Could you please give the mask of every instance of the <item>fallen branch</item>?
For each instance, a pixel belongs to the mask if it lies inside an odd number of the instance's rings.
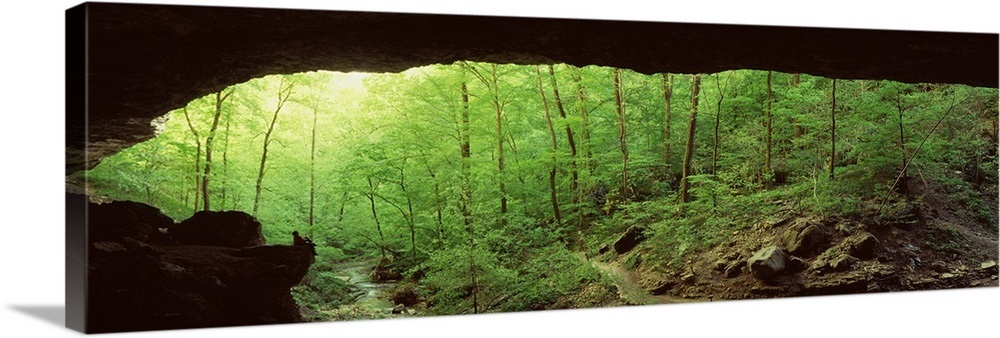
[[[910,164],[919,152],[926,141],[934,132],[944,119],[961,101],[960,101],[953,104],[939,119],[929,132],[925,136],[918,147],[913,153],[904,165],[903,168],[897,176],[877,210],[876,215],[880,215],[882,209],[890,197],[893,190],[896,186]]]

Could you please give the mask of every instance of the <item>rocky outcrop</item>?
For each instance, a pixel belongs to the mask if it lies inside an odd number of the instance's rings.
[[[921,223],[922,217],[920,208],[917,206],[911,206],[894,214],[886,221],[893,226],[905,230],[910,230]]]
[[[808,220],[800,219],[791,225],[785,232],[783,236],[785,246],[792,255],[803,257],[809,257],[816,253],[826,249],[830,244],[830,236],[829,232],[821,223]]]
[[[163,240],[159,229],[165,229],[174,225],[174,221],[154,207],[141,203],[129,201],[112,201],[114,202],[99,204],[91,203],[87,211],[88,219],[88,238],[93,242],[119,240],[123,238],[130,238],[140,241],[158,241]]]
[[[206,245],[232,247],[236,248],[258,246],[265,243],[261,224],[250,215],[240,211],[199,211],[190,218],[170,228],[169,233],[179,244],[192,245]]]
[[[763,280],[769,280],[779,275],[785,268],[788,255],[784,250],[776,246],[768,246],[757,251],[747,262],[748,268],[754,277]]]
[[[845,252],[845,248],[839,246],[829,249],[814,259],[808,269],[817,274],[822,274],[830,272],[841,272],[849,270],[860,260],[847,252]]]
[[[621,254],[628,252],[641,242],[646,239],[643,228],[631,226],[619,238],[613,245],[613,247],[616,253]]]
[[[879,245],[879,242],[872,233],[864,232],[856,236],[845,239],[849,248],[850,254],[861,259],[871,259],[876,257],[876,251]]]
[[[416,283],[410,282],[406,282],[399,285],[391,290],[389,293],[388,299],[395,304],[403,305],[407,307],[411,307],[424,300],[418,291]]]
[[[290,293],[291,287],[298,284],[306,274],[315,259],[310,246],[262,246],[239,248],[226,246],[186,245],[146,242],[141,237],[130,234],[125,236],[93,238],[88,244],[87,277],[87,332],[112,332],[300,322],[302,317]],[[91,223],[111,222],[97,217],[115,214],[127,214],[151,208],[143,205],[118,204],[113,207],[103,207],[91,204],[91,208],[100,212],[90,214]],[[117,226],[132,228],[138,223],[118,222]]]

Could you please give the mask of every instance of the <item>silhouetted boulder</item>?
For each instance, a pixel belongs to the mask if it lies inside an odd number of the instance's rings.
[[[303,322],[298,306],[292,298],[290,289],[301,282],[315,259],[311,246],[258,246],[242,248],[230,247],[264,242],[262,236],[246,235],[260,232],[260,224],[248,215],[241,213],[205,213],[185,222],[192,230],[177,225],[183,239],[201,239],[196,235],[208,233],[224,239],[227,235],[224,229],[233,229],[243,242],[228,242],[229,246],[214,246],[194,240],[199,245],[180,245],[148,242],[133,234],[139,228],[154,234],[159,232],[151,224],[166,224],[155,208],[132,202],[103,204],[90,204],[90,221],[98,227],[91,232],[99,235],[89,237],[87,261],[87,332],[110,332]],[[203,225],[194,221],[207,221]]]
[[[141,241],[146,241],[150,237],[160,235],[158,228],[170,228],[175,222],[154,207],[141,203],[129,201],[114,201],[109,203],[100,204],[90,203],[88,209],[88,236],[92,241],[117,240],[128,237]]]
[[[633,249],[636,245],[645,240],[644,230],[642,228],[635,226],[631,226],[626,231],[613,245],[614,250],[619,254],[625,253]]]
[[[265,246],[241,249],[225,247],[199,246],[172,246],[152,247],[150,251],[128,249],[124,246],[100,242],[92,247],[88,269],[88,332],[107,332],[302,322],[299,310],[290,293],[291,287],[299,283],[315,259],[308,247],[278,246]]]
[[[190,245],[198,245],[221,246],[237,248],[265,245],[265,241],[260,223],[253,217],[241,211],[199,211],[190,218],[170,228],[169,233],[179,244]]]

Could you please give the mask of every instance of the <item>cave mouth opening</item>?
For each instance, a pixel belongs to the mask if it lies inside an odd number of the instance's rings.
[[[792,203],[816,215],[825,212],[848,218],[879,214],[872,208],[886,192],[941,197],[940,186],[955,184],[967,197],[996,187],[997,152],[982,151],[996,145],[997,89],[959,85],[840,79],[763,70],[732,70],[709,74],[645,74],[617,67],[501,64],[469,61],[418,67],[395,73],[347,73],[324,71],[270,75],[224,87],[153,120],[157,136],[102,159],[99,165],[85,172],[91,199],[128,201],[130,210],[147,210],[149,204],[173,219],[148,236],[157,251],[180,261],[199,261],[215,254],[259,256],[265,264],[251,269],[272,273],[271,258],[298,262],[282,288],[288,321],[354,319],[370,316],[469,312],[468,271],[483,283],[483,294],[527,290],[551,291],[562,280],[568,293],[582,293],[590,284],[575,273],[599,274],[587,259],[612,250],[620,254],[633,250],[651,230],[655,240],[643,247],[671,261],[720,245],[721,239],[759,223]],[[972,222],[996,223],[996,213],[977,200],[964,209]],[[902,153],[918,160],[908,180],[911,193],[894,186],[893,178],[904,165]],[[531,299],[504,303],[513,310],[557,305]],[[98,239],[92,252],[113,255],[120,246]],[[886,213],[906,212],[903,197],[895,196]],[[114,209],[115,202],[92,207],[92,226],[102,211]],[[507,282],[511,290],[490,290],[493,282]],[[99,221],[101,232],[119,225]],[[636,231],[633,222],[654,229]]]
[[[996,176],[996,144],[996,89],[921,83],[942,82],[996,87],[996,35],[750,26],[243,9],[86,4],[78,23],[91,22],[75,55],[86,56],[87,113],[67,122],[68,138],[67,187],[72,192],[80,175],[91,196],[150,203],[176,220],[191,220],[198,210],[233,210],[258,220],[271,247],[248,243],[208,251],[249,253],[265,259],[248,270],[282,273],[282,293],[295,284],[294,297],[256,304],[253,297],[225,295],[222,309],[286,309],[282,323],[310,316],[295,303],[326,309],[350,298],[341,293],[344,276],[329,272],[351,270],[381,281],[404,279],[436,292],[420,296],[436,304],[435,313],[476,313],[476,292],[502,311],[564,307],[517,295],[550,295],[553,284],[580,295],[596,272],[584,260],[611,249],[628,251],[644,238],[630,224],[648,225],[660,262],[681,262],[684,254],[707,249],[773,214],[783,200],[822,214],[862,215],[885,193],[893,199],[884,214],[903,210],[891,184],[907,154],[916,157],[909,187],[917,191],[949,186],[962,222],[995,224]],[[174,315],[176,311],[127,311],[135,299],[114,298],[120,288],[108,283],[107,294],[91,293],[92,298],[109,305],[110,322],[133,324],[124,317]],[[90,259],[121,257],[121,249],[145,255],[148,248],[123,239],[120,244],[92,243]],[[91,287],[140,275],[131,270],[96,270]],[[296,73],[308,69],[394,71],[431,63],[396,74]],[[219,325],[263,323],[278,317],[235,314]],[[298,271],[290,274],[270,256],[297,251]],[[317,243],[315,259],[295,244],[290,232],[297,231]],[[235,274],[225,280],[254,284],[275,276]],[[217,283],[203,277],[192,286],[213,295]],[[177,270],[156,263],[154,269],[173,279]],[[614,306],[616,302],[586,302],[568,306]],[[952,108],[959,113],[943,117],[940,131],[932,123]],[[682,204],[695,218],[676,214],[678,199]],[[690,183],[690,200],[681,192],[681,182]],[[345,319],[324,311],[318,319]],[[485,62],[445,64],[466,58]],[[636,268],[647,257],[626,262]],[[923,150],[922,135],[933,136]],[[909,197],[905,185],[894,190]],[[666,67],[678,74],[662,77]]]
[[[615,186],[624,171],[633,191],[642,185],[645,198],[675,193],[684,161],[685,134],[692,109],[693,74],[647,74],[605,66],[523,65],[461,61],[417,67],[395,73],[317,71],[259,77],[204,96],[151,121],[156,137],[104,158],[99,165],[85,173],[92,200],[131,200],[155,206],[175,220],[184,220],[199,210],[239,210],[255,216],[264,224],[264,235],[278,243],[291,243],[290,232],[299,231],[340,250],[338,257],[382,251],[390,241],[414,242],[418,236],[439,241],[463,219],[454,202],[462,198],[457,191],[469,189],[471,199],[520,193],[516,209],[544,224],[546,216],[530,207],[547,203],[543,196],[526,192],[553,163],[563,177],[554,185],[578,190],[559,195],[580,204],[579,194],[591,195],[595,189]],[[713,172],[719,161],[753,163],[765,161],[742,152],[749,147],[762,154],[765,140],[778,152],[812,147],[810,155],[790,155],[775,160],[770,175],[781,175],[781,181],[803,180],[814,173],[783,166],[814,166],[830,159],[818,150],[829,138],[828,113],[833,80],[825,77],[754,70],[734,70],[698,75],[702,118],[692,139],[701,148],[693,153],[691,173]],[[911,93],[974,89],[961,85],[915,84],[870,80],[839,80],[840,90],[886,96],[891,91]],[[851,143],[866,141],[862,132],[847,131],[840,152],[872,151]],[[865,108],[860,103],[842,99],[849,115]],[[762,176],[753,169],[740,169],[738,177]],[[586,156],[586,173],[575,169]],[[630,148],[625,161],[620,158],[625,147]],[[496,161],[506,156],[506,169]],[[483,216],[498,212],[488,207]],[[891,122],[888,113],[877,118]],[[471,170],[474,177],[462,179]]]

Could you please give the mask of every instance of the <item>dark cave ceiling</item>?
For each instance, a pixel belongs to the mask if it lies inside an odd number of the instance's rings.
[[[644,73],[709,73],[733,69],[757,69],[809,74],[845,79],[887,79],[906,82],[956,83],[996,88],[998,79],[998,34],[991,34],[781,27],[438,15],[89,3],[67,11],[68,85],[87,85],[86,100],[80,91],[68,90],[67,133],[67,174],[94,166],[101,158],[154,136],[149,121],[204,95],[259,76],[317,70],[395,72],[417,66],[466,60],[527,64],[565,63],[580,66],[597,65],[627,68]]]

